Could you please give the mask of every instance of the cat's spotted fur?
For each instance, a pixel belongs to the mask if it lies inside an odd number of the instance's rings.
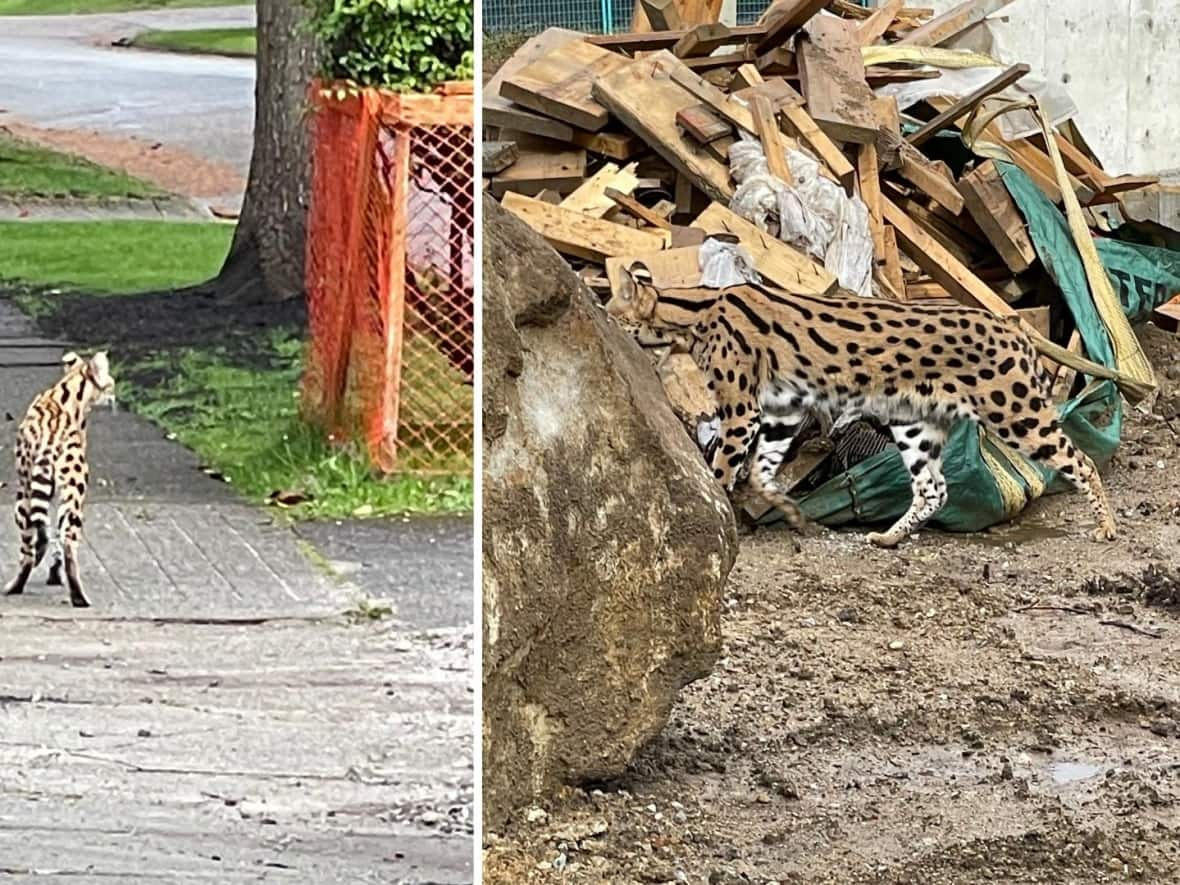
[[[89,606],[78,575],[77,551],[82,525],[82,512],[88,483],[88,466],[86,448],[86,423],[92,405],[112,399],[114,385],[106,352],[100,352],[87,360],[71,352],[63,356],[63,377],[34,400],[18,428],[16,450],[19,493],[14,517],[21,536],[19,571],[5,590],[10,596],[22,593],[33,569],[42,561],[49,545],[49,509],[54,496],[58,498],[57,541],[47,583],[59,586],[63,564],[71,602],[76,608]]]
[[[893,547],[935,515],[947,501],[947,486],[941,470],[941,453],[951,426],[961,419],[981,424],[1014,449],[1058,471],[1087,496],[1098,520],[1097,539],[1113,539],[1116,529],[1095,465],[1061,430],[1031,342],[1015,323],[966,307],[926,307],[847,295],[817,297],[750,285],[725,288],[656,289],[641,262],[629,267],[606,310],[631,330],[679,341],[688,333],[692,353],[718,403],[721,434],[710,461],[716,479],[731,493],[752,448],[751,485],[767,502],[781,510],[797,526],[803,522],[797,507],[777,484],[776,473],[810,412],[827,424],[866,415],[888,428],[911,475],[913,498],[910,509],[885,532],[868,535],[873,544]]]

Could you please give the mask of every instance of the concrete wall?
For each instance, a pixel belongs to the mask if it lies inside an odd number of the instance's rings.
[[[1064,83],[1080,111],[1076,123],[1109,172],[1145,174],[1180,169],[1180,0],[1015,0],[991,25],[1002,42],[1007,62],[1025,62],[1049,81]],[[956,5],[958,0],[933,0],[928,4],[941,12]]]

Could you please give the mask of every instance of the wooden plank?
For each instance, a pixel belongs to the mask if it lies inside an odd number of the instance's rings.
[[[1016,312],[968,268],[888,198],[882,197],[883,214],[886,221],[895,228],[900,246],[922,270],[941,285],[954,297],[963,303],[984,308],[999,316],[1013,316]]]
[[[751,60],[753,56],[749,50],[738,50],[733,52],[684,59],[685,65],[695,71],[709,71],[713,69],[726,69],[737,66]]]
[[[672,48],[673,54],[680,58],[685,58],[697,56],[706,56],[720,47],[734,42],[729,27],[719,23],[700,24],[693,28],[675,43]]]
[[[482,146],[482,173],[486,176],[494,175],[503,171],[511,166],[517,161],[519,154],[518,148],[515,142],[505,141],[483,141]]]
[[[641,231],[621,225],[587,216],[514,193],[505,195],[502,205],[539,233],[558,251],[564,254],[601,263],[610,256],[661,251],[668,242],[668,232]]]
[[[676,125],[676,114],[685,108],[698,105],[701,101],[669,78],[653,76],[664,58],[681,64],[669,54],[664,53],[635,60],[595,82],[594,93],[613,114],[679,172],[688,177],[692,184],[714,199],[727,201],[733,192],[728,167],[692,145],[683,138]]]
[[[658,31],[664,31],[681,29],[683,25],[679,10],[675,0],[640,0],[644,12],[651,30]]]
[[[798,71],[795,53],[785,47],[780,46],[757,55],[754,62],[756,67],[764,76],[779,75],[790,75],[797,78]]]
[[[1014,0],[967,0],[912,31],[899,41],[904,44],[922,46],[938,46],[1010,4]]]
[[[622,169],[613,163],[606,163],[592,176],[584,181],[581,185],[562,201],[563,208],[595,218],[602,218],[615,208],[615,202],[607,196],[606,191],[610,189],[628,194],[632,193],[637,187],[639,180],[635,173],[636,167],[634,163]]]
[[[1180,333],[1180,294],[1168,301],[1153,310],[1152,317],[1152,322],[1161,329],[1174,333]]]
[[[833,177],[844,185],[846,192],[851,193],[852,183],[856,176],[856,172],[851,163],[840,149],[816,123],[802,106],[792,106],[782,109],[783,117],[792,132],[814,152],[831,173]]]
[[[1047,306],[1037,306],[1028,308],[1018,308],[1017,313],[1024,318],[1026,322],[1046,338],[1050,337],[1050,308]]]
[[[730,96],[748,103],[752,95],[762,95],[770,100],[773,108],[777,112],[789,106],[801,107],[804,103],[803,97],[782,77],[773,77],[769,79],[760,79],[748,87],[741,88],[734,90],[731,86]],[[752,77],[762,78],[761,73],[751,65],[747,67],[747,74]]]
[[[1064,364],[1059,364],[1057,372],[1053,380],[1051,391],[1051,395],[1054,401],[1059,403],[1068,400],[1077,375],[1076,369]],[[1070,338],[1066,348],[1068,352],[1081,356],[1085,355],[1084,344],[1079,330],[1075,328]]]
[[[631,53],[669,49],[689,31],[683,30],[656,32],[637,32],[601,35],[595,35],[585,38],[584,42],[600,47],[627,53]],[[731,28],[731,38],[736,43],[761,41],[768,31],[767,26],[751,25]]]
[[[866,19],[858,26],[856,34],[858,43],[862,46],[872,45],[882,38],[885,32],[892,24],[904,4],[904,0],[888,0],[880,6]]]
[[[735,72],[733,77],[727,89],[731,94],[765,83],[763,76],[756,66],[750,63],[743,63]]]
[[[892,288],[899,294],[902,300],[906,300],[908,296],[908,289],[901,266],[895,228],[891,225],[885,224],[883,230],[885,259],[883,271]]]
[[[769,27],[757,46],[758,52],[764,52],[781,45],[791,36],[810,20],[827,4],[827,0],[779,0],[766,11],[764,18]]]
[[[678,173],[676,177],[674,199],[677,213],[683,215],[691,213],[693,208],[694,194],[693,182],[686,174]]]
[[[708,106],[700,105],[682,109],[676,113],[676,123],[699,143],[706,144],[733,133],[733,127],[730,123],[719,118]]]
[[[499,104],[485,104],[483,108],[483,125],[518,131],[563,142],[570,142],[573,138],[576,130],[570,125],[543,115],[506,103]]]
[[[878,127],[870,109],[874,96],[866,83],[864,66],[852,23],[829,16],[818,16],[809,24],[805,38],[799,42],[797,53],[801,84],[810,115],[827,134],[838,141],[864,144],[874,142]]]
[[[755,94],[750,105],[758,135],[766,158],[769,171],[778,179],[789,185],[794,185],[794,180],[787,163],[784,147],[778,122],[770,101],[765,95]]]
[[[500,95],[529,109],[592,132],[603,128],[609,120],[609,113],[592,96],[593,81],[628,63],[626,58],[583,41],[568,44],[536,61],[504,80]]]
[[[903,143],[900,154],[901,158],[900,175],[955,216],[959,215],[964,209],[964,198],[957,188],[949,168],[942,163],[937,163],[928,159],[919,151]]]
[[[604,192],[606,197],[613,201],[616,205],[634,217],[654,227],[665,230],[672,230],[671,223],[639,202],[631,196],[608,186]]]
[[[881,210],[881,194],[876,144],[859,145],[857,169],[860,196],[869,211],[870,227],[874,248],[874,258],[882,263],[885,259],[884,225]]]
[[[493,195],[500,197],[510,192],[533,196],[546,189],[552,189],[564,194],[570,193],[582,183],[586,170],[586,153],[580,149],[557,150],[529,147],[530,142],[519,142],[518,147],[518,157],[515,163],[492,178],[491,188]]]
[[[645,265],[651,274],[653,284],[658,288],[691,288],[699,286],[701,277],[699,261],[699,245],[669,249],[657,252],[635,253],[606,258],[605,269],[612,292],[616,291],[623,272],[634,262],[639,261]]]
[[[964,198],[967,210],[1012,273],[1019,273],[1027,269],[1036,259],[1036,251],[1028,235],[1023,218],[1003,182],[993,160],[988,160],[960,180],[959,189]]]
[[[650,57],[658,60],[659,70],[677,85],[705,103],[724,118],[753,135],[757,131],[752,115],[747,107],[734,100],[720,89],[685,67],[681,61],[669,55]]]
[[[935,79],[942,77],[942,72],[938,70],[900,69],[891,69],[879,66],[868,66],[866,70],[866,80],[869,86],[874,89],[892,83],[911,82],[916,80]]]
[[[575,145],[613,160],[626,161],[636,156],[645,150],[645,146],[639,138],[630,132],[602,131],[592,133],[573,129],[573,135],[569,141]]]
[[[709,234],[727,233],[736,235],[753,259],[757,270],[770,282],[778,287],[802,294],[826,294],[836,289],[837,281],[833,275],[806,255],[761,230],[720,203],[714,202],[693,221],[693,226],[700,228]]]
[[[1030,71],[1029,65],[1021,63],[1010,67],[971,93],[955,101],[945,110],[908,137],[907,141],[915,147],[919,147],[937,133],[968,113],[984,99],[1006,88],[1019,80]]]

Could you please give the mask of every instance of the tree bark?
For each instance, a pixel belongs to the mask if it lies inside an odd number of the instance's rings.
[[[228,256],[217,278],[208,285],[219,299],[240,302],[262,302],[304,297],[304,254],[311,175],[311,149],[308,110],[308,87],[317,70],[320,55],[316,39],[306,26],[307,6],[297,0],[258,0],[254,141],[250,170],[242,209]]]

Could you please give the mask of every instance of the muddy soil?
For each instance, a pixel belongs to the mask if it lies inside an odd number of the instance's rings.
[[[1162,382],[1153,415],[1130,414],[1123,444],[1105,477],[1122,535],[1110,545],[1090,541],[1091,515],[1082,496],[1056,495],[1038,502],[1017,523],[975,536],[925,532],[893,553],[870,548],[860,531],[824,531],[795,553],[784,529],[770,528],[747,534],[727,591],[723,659],[711,677],[686,688],[665,732],[637,758],[622,781],[568,791],[554,802],[525,811],[507,832],[484,833],[485,882],[652,883],[1031,883],[1180,882],[1180,413],[1180,340],[1149,326],[1141,334]]]

